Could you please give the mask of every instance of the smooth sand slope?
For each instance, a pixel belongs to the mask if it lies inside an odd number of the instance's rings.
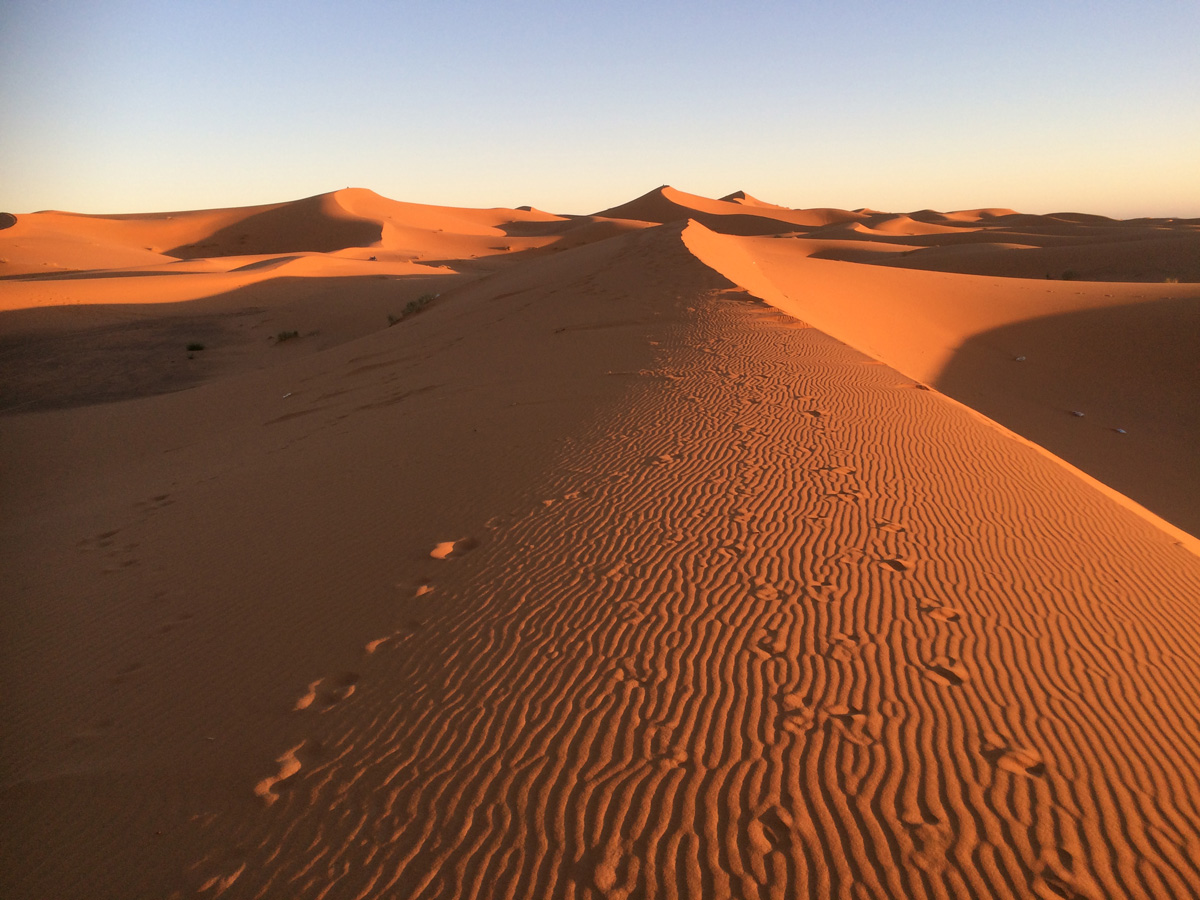
[[[23,214],[0,233],[0,484],[3,653],[0,895],[17,898],[242,897],[1196,897],[1200,885],[1200,561],[1197,528],[1197,284],[1159,272],[1131,246],[1197,242],[1197,224],[1021,216],[1005,210],[905,214],[786,210],[738,193],[713,201],[665,188],[596,216],[420,207],[353,190],[257,209],[117,217]],[[1128,264],[1121,281],[1048,280],[982,270],[907,267],[963,238],[981,262],[1048,248],[1112,244],[1106,265]]]

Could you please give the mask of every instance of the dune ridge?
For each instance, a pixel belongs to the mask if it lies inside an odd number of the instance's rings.
[[[1123,830],[1128,815],[1173,828],[1194,814],[1196,735],[1168,723],[1197,721],[1181,670],[1165,717],[1132,699],[1160,683],[1145,663],[1195,653],[1188,638],[1172,639],[1176,615],[1195,628],[1197,611],[1186,603],[1155,614],[1159,596],[1146,579],[1178,596],[1196,596],[1200,567],[1156,531],[997,432],[811,329],[797,329],[719,293],[659,344],[666,349],[613,421],[596,421],[562,462],[568,469],[460,563],[472,570],[434,575],[441,602],[426,605],[419,636],[404,631],[379,652],[367,728],[351,734],[323,728],[309,777],[279,804],[294,830],[239,833],[247,857],[214,855],[199,871],[204,880],[241,870],[231,896],[270,896],[320,882],[348,896],[380,891],[412,896],[843,895],[853,889],[867,896],[1013,895],[1184,896],[1199,876],[1188,852]],[[1089,832],[1132,838],[1138,867],[1090,850]],[[930,517],[945,509],[974,510],[988,530],[946,541],[954,529]],[[981,545],[990,564],[1011,566],[1002,603],[986,583],[974,583]],[[888,442],[919,442],[929,453],[897,465]],[[1057,498],[1011,519],[1011,484],[1023,498]],[[1088,656],[1084,647],[1129,640],[1126,658]],[[976,453],[977,469],[965,480],[956,464],[960,446]],[[1127,782],[1125,758],[1161,760]],[[1058,623],[1052,636],[1023,630],[1031,619]],[[345,786],[374,801],[361,808],[342,800]],[[1103,633],[1093,612],[1098,603],[1111,610]],[[1084,656],[1060,656],[1062,634]],[[1125,569],[1131,542],[1143,565]],[[655,380],[670,382],[667,404]]]
[[[0,468],[0,553],[2,622],[0,829],[8,848],[0,889],[5,897],[933,897],[1192,897],[1200,882],[1200,552],[1183,525],[1195,510],[1195,284],[1037,279],[890,266],[966,239],[1000,257],[1055,239],[1055,252],[1098,245],[1192,241],[1192,224],[1017,216],[1007,209],[903,213],[786,210],[737,192],[715,201],[664,188],[594,216],[419,206],[352,189],[271,207],[158,217],[19,216],[0,236]],[[77,270],[42,265],[61,226],[62,263],[93,239]],[[1168,525],[1134,501],[1174,502]],[[178,253],[132,259],[138,243]]]

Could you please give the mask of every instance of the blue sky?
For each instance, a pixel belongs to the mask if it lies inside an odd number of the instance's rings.
[[[625,201],[663,183],[712,197],[740,189],[782,205],[900,209],[1008,206],[1035,213],[1068,209],[1107,214],[1200,216],[1200,2],[1171,2],[973,2],[643,2],[554,0],[409,2],[9,0],[0,5],[0,209],[18,212],[55,208],[86,212],[129,212],[245,205],[295,199],[353,184],[396,199],[461,206],[533,206],[583,214]]]

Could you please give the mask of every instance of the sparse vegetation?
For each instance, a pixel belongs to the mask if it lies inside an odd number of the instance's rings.
[[[298,331],[280,331],[275,337],[276,343],[282,343],[286,341],[298,338],[300,336]]]
[[[1061,276],[1062,280],[1066,281],[1077,280],[1081,277],[1078,272],[1072,269],[1068,269],[1063,272]]]
[[[1164,278],[1164,283],[1171,284],[1178,284],[1180,281],[1179,277],[1174,276]]]
[[[389,327],[418,312],[438,298],[441,294],[433,293],[427,293],[407,303],[400,316],[388,315],[388,321]]]
[[[191,342],[186,347],[187,352],[194,352],[201,351],[205,349],[205,344],[197,342]]]

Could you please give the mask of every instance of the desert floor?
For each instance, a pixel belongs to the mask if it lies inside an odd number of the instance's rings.
[[[1200,225],[1200,220],[1113,220],[1081,214],[786,209],[737,193],[716,201],[664,187],[592,216],[418,206],[354,189],[258,208],[118,216],[0,215],[0,717],[0,894],[7,898],[909,897],[1180,898],[1200,896]]]

